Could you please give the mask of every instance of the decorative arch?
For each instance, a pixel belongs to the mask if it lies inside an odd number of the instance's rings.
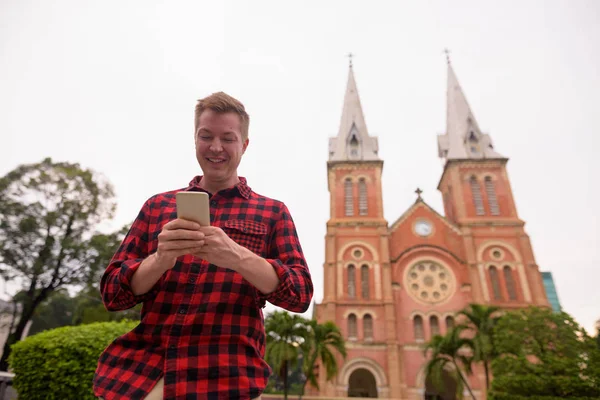
[[[353,241],[343,245],[338,252],[337,257],[338,261],[343,259],[343,255],[349,247],[356,246],[362,246],[369,250],[370,251],[373,258],[373,262],[378,262],[379,260],[378,253],[376,249],[371,245],[368,243],[361,241]]]
[[[350,308],[352,309],[348,309],[344,312],[343,317],[345,319],[347,319],[350,314],[352,314],[359,315],[359,311],[355,308]]]
[[[347,269],[349,265],[354,265],[357,269],[358,270],[364,265],[368,266],[369,270],[372,270],[374,267],[373,262],[369,261],[354,260],[345,261],[342,265],[344,269]]]
[[[346,182],[344,181],[349,180],[353,182],[351,183],[356,183],[357,181],[357,177],[351,174],[347,174],[338,179],[342,182],[340,183]]]
[[[498,181],[498,178],[496,174],[491,172],[486,172],[486,173],[482,175],[482,179],[484,180],[489,177],[491,180],[495,182]]]
[[[490,240],[482,243],[479,247],[477,251],[477,260],[481,262],[483,259],[483,255],[485,251],[494,246],[498,246],[503,247],[509,251],[510,251],[517,263],[522,263],[522,259],[519,252],[517,251],[515,247],[505,242],[496,240]]]
[[[363,318],[365,314],[370,314],[375,320],[377,317],[377,313],[373,310],[369,308],[362,309],[360,310],[357,308],[351,308],[346,310],[343,314],[343,319],[347,319],[350,314],[355,314],[358,318],[362,319]]]
[[[366,181],[364,182],[371,183],[373,181],[371,177],[368,175],[362,174],[360,174],[353,177],[357,180],[356,181],[357,183],[360,179],[364,179]]]
[[[364,315],[369,314],[375,319],[377,318],[377,315],[375,311],[367,308],[367,309],[362,310],[358,315],[360,315],[361,319],[364,318]]]
[[[415,382],[415,387],[420,388],[424,390],[426,382],[426,376],[425,372],[426,366],[425,362],[420,368],[416,375]],[[444,369],[449,372],[454,371],[455,367],[451,364],[447,363]],[[477,389],[473,389],[474,394],[478,399],[481,394],[481,390]],[[463,397],[466,399],[469,394],[466,388],[463,391]]]
[[[517,273],[524,299],[527,302],[531,302],[532,297],[526,272],[525,271],[522,258],[520,252],[512,245],[503,241],[495,240],[489,240],[482,243],[477,249],[476,255],[478,263],[479,274],[485,300],[490,301],[493,293],[490,292],[492,288],[489,288],[487,283],[486,274],[489,274],[489,268],[493,265],[501,267],[508,265],[511,269]],[[483,260],[483,254],[489,249],[494,247],[499,247],[510,253],[513,257],[514,261],[507,262],[498,260],[486,261]]]
[[[489,271],[490,267],[495,266],[495,267],[500,269],[502,267],[506,266],[510,267],[513,271],[518,271],[517,265],[515,263],[511,262],[495,262],[491,261],[493,262],[487,262],[484,266],[485,269]]]
[[[469,182],[473,177],[477,179],[479,181],[483,181],[487,175],[493,177],[497,176],[493,173],[485,171],[486,172],[476,171],[469,171],[471,172],[467,172],[462,175],[462,181],[465,182]]]
[[[436,316],[440,319],[445,317],[447,315],[452,315],[452,313],[449,313],[443,314],[437,311],[433,310],[427,311],[427,312],[416,310],[409,314],[409,319],[413,321],[414,317],[418,315],[425,319],[426,317],[427,319],[431,316]]]
[[[444,319],[448,318],[446,317],[451,317],[455,319],[457,318],[456,312],[446,312],[440,315]]]
[[[424,388],[425,386],[426,375],[425,372],[426,367],[426,363],[424,363],[420,368],[416,376],[415,381],[415,386],[418,388]],[[448,371],[452,371],[454,370],[454,366],[452,364],[448,363],[447,363],[444,368],[444,369]]]
[[[376,361],[363,357],[353,358],[350,362],[345,363],[341,371],[338,375],[338,384],[348,387],[350,375],[356,370],[363,368],[372,373],[375,378],[378,390],[380,390],[388,386],[386,375],[383,369]]]
[[[410,321],[413,321],[416,316],[420,316],[422,318],[426,318],[428,317],[427,313],[426,313],[422,311],[413,311],[408,317]]]

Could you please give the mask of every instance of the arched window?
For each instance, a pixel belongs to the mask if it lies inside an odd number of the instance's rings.
[[[354,214],[353,188],[352,184],[352,180],[348,177],[344,182],[345,209],[345,215],[348,216],[353,216]]]
[[[474,205],[475,205],[476,215],[484,215],[485,212],[484,209],[482,197],[481,190],[480,186],[475,176],[470,177],[470,183],[472,194]]]
[[[490,176],[485,178],[485,188],[488,200],[488,203],[490,210],[491,215],[499,215],[500,213],[495,190],[494,184]]]
[[[516,292],[515,283],[513,277],[511,268],[509,266],[505,266],[503,269],[505,282],[509,298],[509,300],[513,301],[517,301],[517,296]]]
[[[362,298],[365,299],[369,299],[369,267],[366,265],[362,265],[361,270],[361,290]]]
[[[421,316],[417,315],[416,315],[413,320],[414,336],[416,340],[423,340],[424,338],[423,320]]]
[[[348,337],[351,338],[357,338],[357,318],[355,314],[350,314],[348,317]]]
[[[496,300],[503,300],[499,280],[498,271],[496,267],[492,265],[489,269],[489,274],[493,291],[495,301]]]
[[[348,294],[349,298],[355,298],[356,296],[356,269],[354,265],[349,265],[347,270],[348,276]]]
[[[363,216],[367,215],[368,211],[367,192],[367,187],[366,182],[364,178],[361,178],[358,183],[359,195],[359,215]]]
[[[430,317],[430,324],[431,336],[440,335],[440,330],[438,317],[434,315]]]
[[[357,138],[357,133],[355,129],[353,133],[352,131],[352,135],[349,142],[350,158],[354,159],[358,158],[359,154],[359,142]]]
[[[445,320],[446,326],[447,331],[452,330],[450,329],[454,328],[455,324],[454,318],[451,316],[447,316]]]
[[[365,340],[372,340],[373,338],[373,319],[371,315],[370,314],[366,314],[363,318],[363,328],[364,336]]]

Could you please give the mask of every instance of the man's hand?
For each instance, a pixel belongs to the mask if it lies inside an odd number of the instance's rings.
[[[176,219],[164,225],[162,230],[158,237],[158,245],[156,253],[156,262],[165,270],[172,268],[175,264],[177,258],[186,254],[194,254],[202,249],[205,244],[205,234],[201,231],[201,227],[198,223],[181,219]]]
[[[212,226],[200,227],[199,231],[204,235],[204,244],[199,250],[194,252],[193,254],[211,263],[220,267],[234,269],[238,267],[245,249],[230,238],[221,228]]]
[[[206,227],[201,227],[200,231],[204,233],[204,245],[201,249],[193,254],[217,266],[231,269],[241,274],[244,278],[258,289],[261,293],[266,294],[273,292],[279,284],[279,278],[273,267],[268,261],[232,240],[221,228],[210,226]]]

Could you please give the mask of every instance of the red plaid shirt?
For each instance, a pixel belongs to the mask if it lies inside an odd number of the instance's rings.
[[[176,218],[175,191],[156,195],[147,200],[120,247],[109,264],[101,280],[101,292],[107,310],[125,310],[143,301],[141,322],[134,330],[118,338],[106,348],[100,358],[94,379],[94,394],[105,399],[143,399],[162,376],[165,380],[164,399],[250,399],[260,396],[272,371],[264,360],[265,344],[264,321],[262,311],[266,301],[293,312],[305,312],[309,306],[313,292],[313,286],[291,216],[283,203],[256,194],[248,187],[244,178],[240,178],[241,182],[234,187],[210,196],[211,224],[222,228],[233,240],[266,259],[278,274],[281,283],[273,293],[265,296],[234,270],[218,267],[192,255],[180,257],[173,268],[165,273],[148,293],[136,297],[131,290],[131,278],[143,260],[157,249],[157,235],[166,223]],[[195,177],[185,190],[201,191],[199,184],[201,177]]]

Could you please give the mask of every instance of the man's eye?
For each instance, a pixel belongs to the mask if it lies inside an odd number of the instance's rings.
[[[213,137],[209,136],[203,135],[199,137],[201,138],[199,139],[205,140],[209,140]]]
[[[223,139],[223,142],[230,143],[232,143],[236,140],[232,139]]]

